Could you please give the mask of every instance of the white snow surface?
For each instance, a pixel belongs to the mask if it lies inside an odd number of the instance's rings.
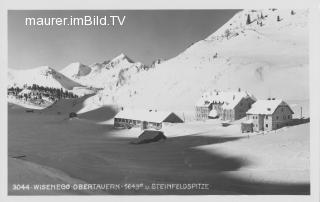
[[[291,189],[296,183],[305,184],[310,183],[309,138],[309,124],[287,127],[269,133],[265,135],[251,134],[247,137],[240,132],[240,122],[232,124],[228,127],[223,127],[220,120],[209,120],[205,122],[201,121],[167,125],[162,129],[168,139],[163,142],[138,146],[128,144],[142,133],[139,128],[128,130],[114,130],[112,125],[82,118],[69,119],[67,115],[54,113],[49,115],[42,110],[31,113],[25,113],[25,109],[12,105],[8,105],[9,155],[22,154],[27,156],[26,160],[56,169],[73,177],[91,183],[98,183],[110,181],[117,183],[122,183],[126,180],[129,172],[129,181],[134,182],[144,179],[148,182],[153,182],[159,178],[164,179],[161,183],[172,183],[172,180],[181,182],[200,181],[207,181],[216,185],[213,194],[222,191],[231,191],[240,194],[246,194],[243,190],[256,194],[271,193],[284,194],[283,190],[290,190],[293,195],[304,191],[298,188]],[[30,179],[29,173],[21,172],[16,172],[10,167],[13,172],[8,181],[14,183],[19,183],[24,179]],[[41,172],[30,173],[33,177],[39,175],[41,183],[49,183],[53,180],[41,178]],[[20,180],[14,177],[18,174],[22,176]]]
[[[273,114],[275,110],[276,110],[278,106],[288,106],[290,109],[290,106],[285,102],[280,99],[271,100],[273,99],[269,100],[259,100],[253,104],[251,109],[248,110],[247,114],[264,114],[269,115]]]

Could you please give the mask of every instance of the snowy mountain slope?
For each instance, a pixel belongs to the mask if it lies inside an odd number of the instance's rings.
[[[59,71],[59,72],[72,79],[77,78],[88,75],[91,71],[91,68],[78,62],[74,62],[76,63],[72,63],[63,69]]]
[[[84,85],[97,88],[104,88],[106,87],[111,90],[123,85],[126,81],[130,79],[131,75],[135,74],[143,70],[147,69],[147,67],[141,63],[135,62],[126,55],[122,53],[111,60],[104,61],[103,63],[96,63],[89,66],[85,66],[79,63],[73,63],[68,66],[59,72],[63,73],[75,81]]]
[[[59,88],[63,88],[67,90],[71,90],[75,87],[79,87],[82,86],[78,83],[68,78],[62,74],[47,66],[42,66],[36,68],[24,70],[20,70],[10,69],[8,71],[8,86],[17,86],[22,87],[26,84],[30,86],[34,84],[41,86]]]
[[[28,76],[24,78],[23,74],[17,79],[16,73],[9,71],[9,79],[13,84],[16,79],[22,85],[28,81],[33,80],[44,85],[63,85],[67,87],[73,87],[80,84],[87,87],[81,91],[87,91],[91,87],[103,89],[94,96],[86,98],[86,109],[94,108],[105,105],[116,104],[126,107],[139,108],[155,108],[173,111],[194,112],[194,105],[205,91],[215,89],[224,90],[240,88],[249,92],[259,99],[264,99],[268,97],[275,97],[285,100],[309,100],[308,83],[308,11],[302,10],[283,10],[269,9],[267,10],[244,10],[239,12],[219,29],[205,39],[195,43],[177,56],[168,60],[156,60],[151,68],[132,60],[123,53],[113,59],[87,66],[80,63],[72,63],[55,75],[60,75],[61,79],[46,79],[42,76],[35,78]],[[90,91],[81,94],[94,93]]]
[[[288,10],[245,10],[238,13],[217,31],[205,39],[194,44],[176,57],[161,63],[157,67],[133,76],[130,80],[130,85],[125,85],[112,94],[112,99],[106,89],[98,95],[101,100],[111,100],[124,106],[141,107],[152,107],[168,109],[193,110],[196,101],[206,89],[245,89],[252,93],[258,98],[276,97],[286,100],[303,100],[309,98],[308,86],[308,12],[303,10],[295,10],[293,14]],[[248,14],[250,17],[250,24],[246,24]]]

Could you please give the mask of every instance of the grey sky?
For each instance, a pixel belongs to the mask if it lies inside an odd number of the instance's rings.
[[[239,10],[133,10],[119,11],[115,10],[75,11],[61,10],[59,11],[8,11],[8,27],[9,67],[19,69],[31,68],[44,65],[48,65],[59,70],[71,63],[78,61],[88,65],[97,62],[101,62],[112,58],[123,52],[135,61],[139,61],[148,65],[154,60],[158,58],[168,59],[175,56],[184,50],[191,44],[204,38],[211,34],[233,16]],[[101,26],[94,27],[92,26],[49,26],[45,27],[37,26],[25,26],[25,17],[81,17],[86,15],[95,16],[108,16],[113,15],[126,16],[124,26],[107,27]]]

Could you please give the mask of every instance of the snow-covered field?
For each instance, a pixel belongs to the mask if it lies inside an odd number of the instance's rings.
[[[263,135],[249,135],[240,133],[239,121],[228,127],[222,127],[218,120],[212,120],[204,122],[192,122],[167,125],[164,130],[167,140],[155,143],[137,145],[129,144],[142,132],[138,129],[113,129],[111,116],[106,114],[107,121],[97,121],[94,117],[102,114],[97,113],[70,120],[67,114],[59,115],[42,111],[38,111],[32,114],[26,113],[24,108],[9,103],[8,145],[9,151],[9,186],[16,183],[72,183],[76,182],[97,183],[142,183],[146,184],[157,183],[210,183],[210,190],[176,191],[168,190],[139,191],[129,190],[110,191],[111,194],[309,194],[309,124],[304,124],[283,129]],[[40,194],[35,192],[22,192],[9,190],[9,194]],[[21,159],[10,159],[18,155],[26,155]],[[70,191],[57,193],[70,195]],[[106,194],[101,192],[93,194]],[[28,162],[32,162],[31,166]]]

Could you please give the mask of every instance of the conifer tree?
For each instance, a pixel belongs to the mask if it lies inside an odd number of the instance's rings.
[[[280,20],[280,16],[278,14],[277,19],[278,23]]]
[[[250,15],[248,14],[246,23],[247,25],[251,23]]]

